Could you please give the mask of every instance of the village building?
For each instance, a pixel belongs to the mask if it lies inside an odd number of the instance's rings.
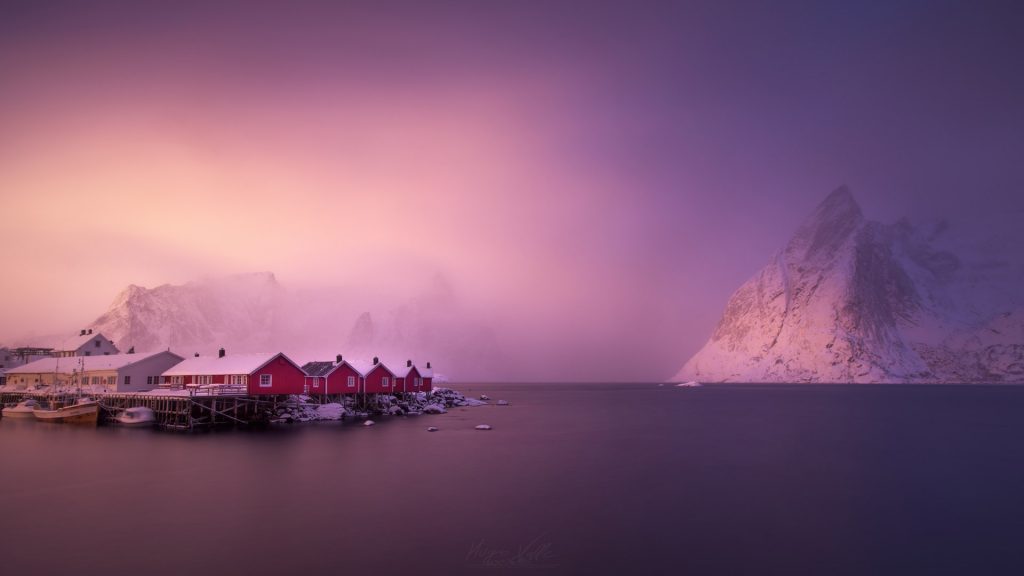
[[[412,360],[407,360],[404,365],[393,369],[396,379],[396,384],[395,391],[405,393],[409,392],[411,393],[424,391],[428,391],[424,386],[424,379],[418,367],[413,364]]]
[[[92,329],[83,329],[77,334],[51,338],[49,342],[29,342],[33,346],[14,349],[27,353],[39,353],[57,357],[94,356],[119,354],[120,351],[113,342],[100,333],[94,333]]]
[[[182,388],[252,395],[304,394],[307,374],[284,353],[227,354],[222,348],[217,356],[197,356],[187,359],[163,373],[164,385],[173,388]]]
[[[301,367],[307,375],[306,394],[312,394],[330,395],[337,394],[355,394],[361,391],[363,386],[363,374],[339,354],[334,362],[328,361],[309,362]]]
[[[161,373],[182,361],[182,357],[167,351],[146,354],[136,353],[70,357],[49,357],[33,361],[6,371],[8,390],[26,390],[71,391],[80,389],[90,392],[137,392],[151,390],[159,386]]]
[[[432,382],[434,377],[434,373],[430,362],[427,362],[424,368],[420,369],[421,387],[421,391],[428,392],[432,390]]]
[[[354,363],[354,365],[363,375],[363,388],[362,392],[370,394],[391,394],[395,392],[396,380],[396,374],[376,357],[374,357],[371,364]]]

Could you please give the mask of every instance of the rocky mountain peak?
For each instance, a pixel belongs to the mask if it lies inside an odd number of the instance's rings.
[[[676,375],[676,380],[766,382],[994,382],[1020,381],[1024,372],[1024,339],[1006,339],[1006,331],[992,328],[999,318],[1012,317],[1016,306],[1011,300],[991,303],[978,288],[989,282],[982,275],[998,268],[975,268],[971,275],[964,275],[959,256],[932,244],[947,233],[945,224],[938,233],[921,234],[905,219],[890,225],[867,220],[849,190],[842,186],[830,194],[802,224],[782,252],[733,294],[711,339]],[[1004,314],[997,318],[982,309]],[[1001,294],[1002,290],[990,290],[987,294]]]
[[[786,251],[788,255],[803,259],[813,259],[832,256],[862,225],[865,221],[863,213],[849,188],[843,185],[831,192],[802,223],[788,245]]]

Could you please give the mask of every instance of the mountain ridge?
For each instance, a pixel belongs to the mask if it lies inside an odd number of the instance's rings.
[[[922,233],[904,219],[888,225],[866,219],[849,189],[843,185],[827,196],[768,264],[733,293],[711,338],[677,373],[673,381],[762,382],[1024,382],[1024,339],[995,342],[984,327],[1000,318],[1013,319],[1022,314],[1018,303],[1007,302],[988,315],[971,301],[971,280],[965,276],[963,259],[934,243],[947,232],[948,223]]]

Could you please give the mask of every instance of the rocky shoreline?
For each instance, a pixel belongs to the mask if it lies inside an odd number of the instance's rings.
[[[444,387],[425,392],[420,392],[403,395],[377,395],[368,406],[363,405],[362,399],[356,396],[343,398],[342,402],[320,403],[315,397],[300,395],[291,396],[288,402],[277,406],[275,410],[268,410],[267,419],[272,424],[363,419],[373,416],[394,415],[442,414],[455,407],[465,407],[485,405],[486,401],[469,398],[457,391]]]

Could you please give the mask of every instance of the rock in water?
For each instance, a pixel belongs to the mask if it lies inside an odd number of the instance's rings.
[[[737,382],[1022,382],[1024,377],[1024,304],[1013,287],[1020,282],[1020,266],[1014,253],[997,257],[966,244],[951,250],[945,225],[921,233],[905,220],[889,225],[866,220],[849,190],[842,186],[828,196],[768,265],[733,294],[715,331],[703,348],[686,363],[672,381]]]
[[[489,401],[490,399],[490,397],[484,394],[481,394],[479,398],[480,400],[485,401]]]
[[[476,430],[492,430],[492,426],[485,424],[480,424],[475,427]]]
[[[438,431],[438,428],[436,427],[430,426],[432,427],[428,427],[427,430],[429,432],[434,432]]]
[[[496,404],[499,406],[508,406],[509,404],[509,402],[505,400],[498,400]]]
[[[367,420],[362,424],[365,426],[372,426],[376,423],[375,422],[371,420]]]

